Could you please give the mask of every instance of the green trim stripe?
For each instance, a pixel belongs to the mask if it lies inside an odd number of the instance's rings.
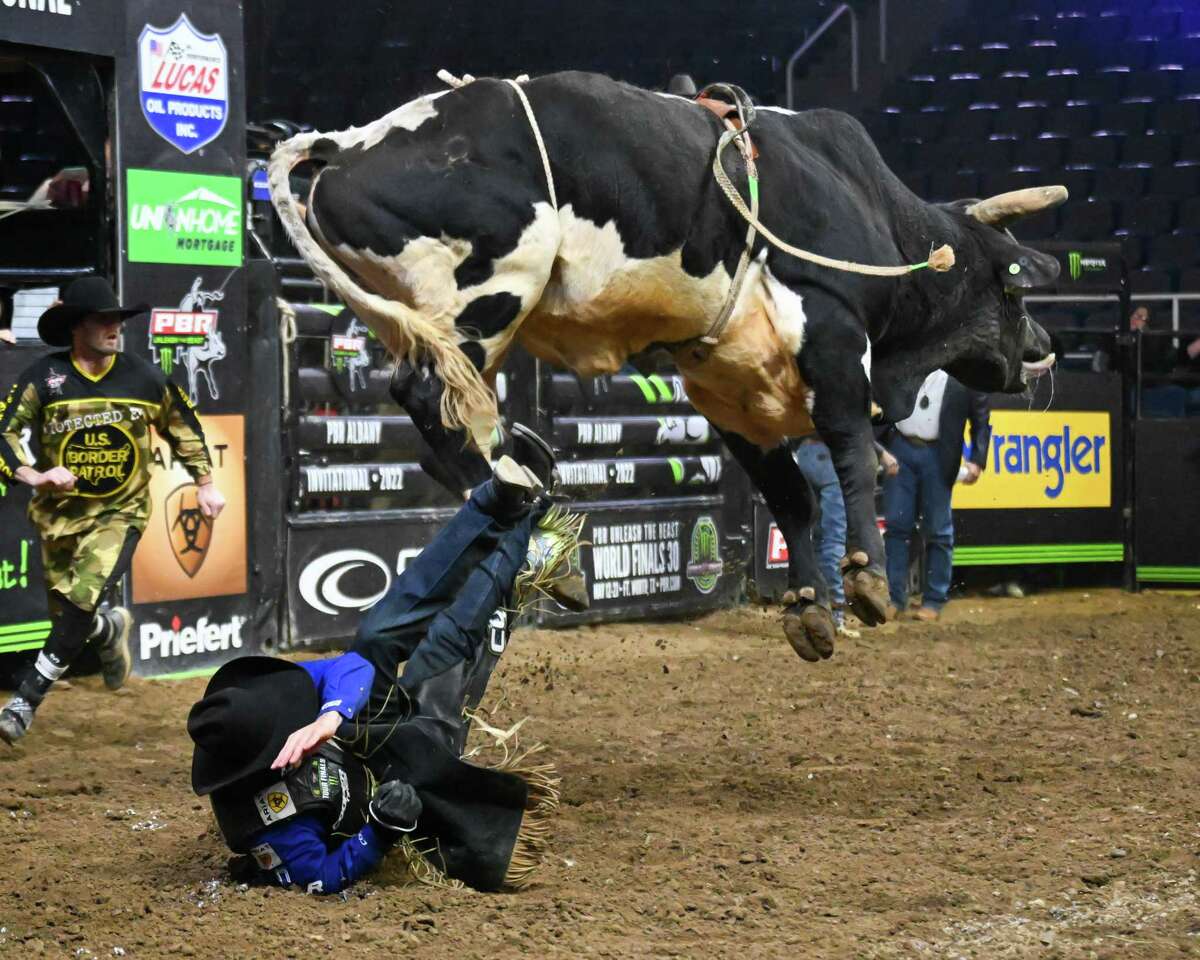
[[[7,625],[0,628],[0,653],[12,653],[41,647],[49,633],[51,625],[49,620]]]
[[[674,483],[679,484],[683,482],[685,471],[683,462],[679,458],[669,457],[668,462],[672,471]]]
[[[216,672],[219,666],[210,666],[206,667],[149,676],[144,678],[148,680],[180,680],[198,677],[208,676]]]
[[[649,382],[639,373],[630,374],[630,378],[640,389],[646,402],[651,404],[656,402],[656,398],[655,393]]]
[[[21,634],[41,631],[40,635],[44,636],[48,635],[51,625],[50,620],[42,620],[0,626],[0,639],[12,634]]]
[[[1148,566],[1137,566],[1136,571],[1137,579],[1147,581],[1200,583],[1200,567]]]
[[[1124,546],[1118,542],[1105,543],[1002,545],[990,546],[958,546],[954,548],[953,562],[955,566],[972,566],[1040,563],[1096,563],[1121,562],[1124,558]]]
[[[674,396],[670,386],[657,374],[651,374],[648,378],[649,382],[657,389],[659,395],[658,399],[662,402],[671,402]]]
[[[35,639],[26,639],[20,642],[16,640],[7,639],[0,642],[0,654],[14,653],[34,649],[39,649],[44,646],[45,637]]]

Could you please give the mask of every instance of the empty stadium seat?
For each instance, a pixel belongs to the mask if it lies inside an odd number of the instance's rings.
[[[1150,172],[1147,190],[1150,195],[1180,198],[1197,195],[1200,191],[1200,168],[1190,167],[1167,166],[1155,169]]]
[[[1129,289],[1135,293],[1150,293],[1171,292],[1173,288],[1172,276],[1166,270],[1144,269],[1129,272]]]
[[[1013,106],[995,111],[993,118],[993,135],[1000,138],[1015,139],[1029,139],[1035,137],[1044,127],[1043,110],[1039,108],[1020,109]]]
[[[1059,235],[1068,240],[1097,240],[1106,239],[1111,235],[1114,225],[1114,217],[1111,203],[1101,200],[1069,205],[1062,212]]]
[[[1200,196],[1193,196],[1185,199],[1179,204],[1178,217],[1178,227],[1179,231],[1200,232]]]
[[[1170,136],[1128,136],[1124,139],[1120,160],[1122,166],[1134,166],[1151,167],[1159,165],[1170,165],[1175,161],[1174,145]]]
[[[1120,226],[1131,233],[1148,237],[1153,237],[1169,232],[1174,224],[1176,213],[1176,204],[1171,198],[1153,197],[1142,197],[1123,201],[1120,206]]]
[[[1078,105],[1057,107],[1047,111],[1043,120],[1043,129],[1047,132],[1052,132],[1066,137],[1087,136],[1093,127],[1093,108],[1089,105]]]
[[[1123,99],[1144,99],[1152,101],[1167,100],[1174,98],[1178,83],[1177,71],[1143,71],[1129,76],[1125,85]]]
[[[1093,131],[1107,134],[1142,135],[1148,127],[1148,110],[1146,105],[1135,103],[1119,103],[1117,104],[1105,104],[1096,108],[1093,121]]]
[[[1200,268],[1191,268],[1181,272],[1178,283],[1179,292],[1200,293]]]
[[[1068,152],[1068,164],[1098,169],[1115,166],[1121,143],[1121,137],[1087,137],[1072,140]]]
[[[1166,269],[1182,270],[1200,266],[1200,238],[1191,234],[1168,234],[1152,238],[1148,243],[1147,254],[1148,261],[1156,266]]]
[[[1152,126],[1157,132],[1180,135],[1200,132],[1200,100],[1189,100],[1162,104],[1155,109]]]
[[[1014,166],[1026,166],[1040,169],[1056,169],[1062,165],[1065,154],[1066,140],[1040,139],[1020,142],[1015,145],[1010,159]]]
[[[1092,191],[1094,196],[1117,200],[1141,195],[1146,177],[1145,171],[1137,169],[1104,168],[1095,172]]]

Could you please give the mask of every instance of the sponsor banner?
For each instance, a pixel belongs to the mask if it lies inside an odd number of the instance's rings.
[[[1112,447],[1112,419],[1109,412],[993,410],[991,415],[992,435],[987,467],[976,484],[954,486],[954,510],[991,509],[1021,509],[1108,508],[1112,503],[1113,492]]]
[[[226,126],[229,109],[229,64],[225,45],[219,34],[201,34],[183,13],[179,17],[170,27],[144,26],[138,39],[138,63],[139,91],[142,113],[154,131],[185,154],[190,154],[214,140]]]
[[[240,266],[242,261],[243,208],[241,179],[234,177],[135,169],[126,170],[126,217],[128,236],[128,259],[132,262],[171,264],[219,265]]]
[[[452,515],[454,510],[442,510],[418,519],[385,520],[367,515],[360,517],[344,513],[331,518],[327,515],[309,524],[297,520],[289,530],[287,560],[289,591],[288,601],[293,640],[298,644],[353,637],[362,613],[379,601],[394,581]]]
[[[152,472],[150,488],[154,512],[134,556],[132,570],[132,600],[138,604],[241,594],[247,590],[247,512],[244,460],[244,418],[239,415],[204,415],[201,420],[214,464],[214,481],[226,498],[226,507],[215,521],[203,516],[196,502],[197,487],[182,464],[172,460],[169,446],[156,434],[153,441],[153,455],[157,469]]]
[[[0,36],[7,43],[47,46],[57,50],[70,50],[112,57],[124,22],[124,5],[86,0],[1,0],[0,5]]]
[[[789,555],[787,543],[776,523],[772,521],[769,526],[766,537],[764,565],[766,569],[788,569]]]
[[[614,616],[661,615],[703,608],[725,602],[736,585],[721,552],[724,541],[720,516],[714,505],[705,505],[710,498],[698,498],[697,504],[680,500],[659,506],[647,501],[589,511],[581,541],[581,561],[592,609],[582,617],[567,616],[549,609],[548,620],[597,619],[595,613],[610,618]]]
[[[176,660],[180,658],[212,658],[223,653],[222,660],[242,652],[246,639],[243,635],[243,629],[247,621],[247,616],[232,614],[223,619],[206,615],[186,617],[175,614],[165,623],[138,617],[135,624],[135,646],[137,662],[143,664],[164,660]]]
[[[627,448],[641,448],[659,446],[697,446],[707,444],[717,439],[706,418],[698,415],[688,416],[615,416],[603,419],[589,418],[555,417],[553,437],[557,444],[566,448],[585,446],[623,446]]]
[[[1054,286],[1055,291],[1061,293],[1088,291],[1118,291],[1123,287],[1124,273],[1123,253],[1120,243],[1080,243],[1042,242],[1033,244],[1036,249],[1054,256],[1060,262],[1060,273]]]
[[[682,376],[653,374],[645,376],[639,374],[602,376],[579,382],[572,375],[555,373],[550,378],[549,402],[554,416],[574,414],[596,417],[603,416],[611,411],[615,418],[632,411],[652,407],[646,413],[658,413],[673,407],[684,407],[677,412],[685,416],[695,412],[686,406],[689,402]]]
[[[225,291],[202,289],[203,277],[196,276],[176,307],[156,307],[152,309],[148,325],[148,347],[151,359],[169,376],[180,366],[186,378],[186,390],[193,406],[200,402],[202,386],[209,400],[219,399],[220,392],[214,368],[227,354],[224,338],[218,328],[220,312],[214,305],[224,300]]]

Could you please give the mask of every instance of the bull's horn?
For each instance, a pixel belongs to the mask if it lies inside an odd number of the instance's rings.
[[[965,212],[985,224],[1002,225],[1007,222],[1059,205],[1067,200],[1068,192],[1066,186],[1054,185],[1041,187],[1032,187],[1004,193],[982,200],[968,207]]]

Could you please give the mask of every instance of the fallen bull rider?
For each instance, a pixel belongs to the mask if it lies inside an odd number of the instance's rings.
[[[400,847],[410,871],[423,880],[448,878],[485,891],[520,886],[536,866],[545,840],[545,817],[558,802],[552,769],[510,762],[489,768],[462,758],[471,718],[508,636],[507,607],[532,589],[560,597],[550,586],[569,576],[583,518],[550,506],[543,490],[553,482],[554,457],[544,441],[517,425],[511,454],[498,461],[493,477],[476,488],[462,508],[364,616],[350,651],[340,657],[297,663],[266,656],[244,656],[221,667],[189,714],[188,731],[195,743],[191,783],[197,795],[208,795],[225,842],[238,855],[229,865],[237,881],[294,885],[310,893],[336,894],[376,868],[390,849]]]

